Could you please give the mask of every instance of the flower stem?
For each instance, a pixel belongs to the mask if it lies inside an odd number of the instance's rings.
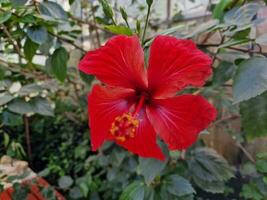
[[[148,5],[148,9],[146,17],[145,25],[143,34],[142,39],[142,44],[144,44],[145,39],[146,31],[148,24],[149,17],[151,9],[151,5]]]

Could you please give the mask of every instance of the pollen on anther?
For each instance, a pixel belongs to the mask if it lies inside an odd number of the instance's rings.
[[[130,113],[125,113],[120,116],[117,116],[114,120],[112,124],[110,129],[110,133],[117,141],[124,142],[128,139],[133,138],[135,137],[136,133],[136,129],[138,128],[139,122],[137,118],[135,117]]]

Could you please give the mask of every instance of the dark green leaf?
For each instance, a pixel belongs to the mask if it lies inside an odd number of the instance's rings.
[[[120,200],[145,200],[144,197],[145,192],[144,185],[144,184],[138,181],[136,181],[132,183],[125,188],[119,199]]]
[[[15,113],[22,114],[30,113],[34,113],[34,109],[30,103],[28,102],[26,102],[21,99],[15,99],[15,100],[10,103],[9,102],[8,109],[11,111]]]
[[[109,19],[113,19],[113,14],[114,16],[112,8],[108,2],[107,0],[99,0],[100,4],[101,3],[103,11],[107,18],[108,17]]]
[[[0,24],[2,24],[8,20],[12,15],[13,14],[9,11],[5,11],[5,12],[0,11]]]
[[[3,119],[1,119],[3,123],[7,126],[17,126],[23,124],[23,121],[21,116],[16,114],[11,113],[11,112],[6,111],[4,112],[3,113]]]
[[[179,197],[195,193],[195,191],[194,189],[188,180],[180,176],[176,175],[170,175],[172,176],[167,177],[166,181],[167,187],[168,192],[174,195]]]
[[[252,58],[247,60],[241,63],[239,66],[234,80],[233,89],[234,102],[237,103],[251,98],[261,94],[265,91],[267,90],[267,60],[266,58],[258,57],[254,57]]]
[[[155,199],[155,195],[156,195],[155,191],[153,187],[146,187],[145,189],[145,193],[144,200],[154,200]]]
[[[37,97],[30,101],[30,102],[33,108],[34,108],[34,112],[40,114],[40,115],[49,116],[54,116],[54,112],[48,100],[40,97]]]
[[[246,133],[246,138],[251,139],[258,137],[267,135],[267,122],[266,124],[267,118],[267,92],[265,92],[265,93],[249,100],[241,103],[240,106],[240,111],[241,115],[242,125]]]
[[[67,19],[67,15],[65,11],[63,10],[62,6],[55,2],[49,1],[44,1],[39,4],[39,8],[41,13],[44,17],[46,19],[56,20],[55,19],[65,20]]]
[[[46,28],[42,27],[30,27],[29,29],[28,27],[27,33],[28,37],[34,42],[41,45],[42,43],[46,42],[48,38],[48,34]]]
[[[130,36],[133,35],[133,34],[130,28],[126,27],[127,26],[115,25],[108,25],[104,27],[106,28],[104,29],[106,29],[112,32],[113,33],[117,34],[121,34]]]
[[[153,4],[153,0],[146,0],[146,2],[149,7]]]
[[[226,13],[224,17],[224,21],[226,24],[239,26],[243,26],[249,24],[251,24],[251,22],[253,18],[257,13],[260,7],[260,5],[256,3],[250,3],[246,4],[241,7],[236,7]]]
[[[123,7],[120,7],[120,12],[122,16],[122,17],[125,21],[126,22],[127,22],[127,18],[128,18],[127,14]]]
[[[42,91],[42,90],[41,86],[40,86],[36,84],[29,84],[25,85],[22,87],[21,88],[18,92],[18,95],[21,96],[25,96],[29,95],[33,93],[37,93]]]
[[[64,177],[60,177],[58,181],[58,184],[61,189],[66,189],[70,187],[73,183],[73,179],[69,176],[62,176]]]
[[[51,59],[52,71],[54,75],[55,75],[57,79],[63,82],[65,80],[67,73],[67,69],[68,53],[64,47],[59,47],[61,48],[56,49],[53,54]]]
[[[242,39],[232,39],[227,41],[223,44],[218,47],[219,48],[224,48],[233,46],[243,44],[248,43],[250,40],[246,38]]]
[[[256,165],[257,171],[259,171],[261,173],[267,173],[267,161],[265,160],[257,160]]]
[[[221,85],[225,83],[227,81],[231,79],[235,71],[235,67],[236,68],[234,64],[229,62],[222,61],[217,68],[215,68],[213,76],[213,83],[216,85]]]
[[[228,180],[234,176],[233,171],[233,170],[228,164],[226,160],[215,152],[213,149],[205,148],[196,148],[192,153],[192,158],[188,161],[189,173],[191,176],[196,185],[205,191],[211,192],[214,193],[222,193],[224,190],[224,182]]]
[[[10,0],[10,2],[11,2],[13,6],[23,6],[25,4],[27,4],[25,3],[29,0]]]
[[[14,100],[14,96],[11,95],[7,93],[3,93],[1,94],[0,95],[0,106],[2,106],[6,104],[12,100],[13,98]]]
[[[21,114],[36,113],[47,116],[53,116],[53,110],[51,107],[51,106],[47,100],[39,97],[37,97],[27,102],[23,101],[25,100],[20,99],[16,99],[12,101],[12,102],[8,104],[8,109],[13,112],[16,113]]]
[[[3,80],[5,76],[5,70],[1,68],[1,65],[0,68],[0,80]]]
[[[145,180],[146,183],[148,184],[152,182],[156,176],[160,175],[160,174],[165,167],[167,163],[166,161],[164,162],[156,159],[150,158],[141,158],[140,156],[139,161],[140,173],[144,176]]]
[[[24,50],[25,57],[26,57],[29,62],[31,62],[33,57],[35,54],[39,46],[39,45],[31,40],[32,39],[27,38],[23,48]]]
[[[232,0],[220,0],[220,1],[215,7],[213,11],[213,18],[215,18],[221,20],[223,17],[225,9],[232,3]]]

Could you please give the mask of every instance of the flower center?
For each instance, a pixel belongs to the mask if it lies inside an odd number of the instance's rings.
[[[124,113],[123,115],[116,117],[114,121],[111,126],[110,132],[115,138],[117,140],[121,142],[123,142],[127,140],[127,139],[134,138],[135,136],[136,130],[138,126],[139,122],[131,113]]]
[[[135,137],[137,128],[138,128],[139,122],[139,121],[136,116],[142,107],[144,103],[145,98],[146,97],[142,96],[137,104],[133,113],[127,112],[129,113],[124,113],[121,115],[116,117],[111,125],[110,132],[111,135],[117,140],[121,142],[125,142],[127,140]]]

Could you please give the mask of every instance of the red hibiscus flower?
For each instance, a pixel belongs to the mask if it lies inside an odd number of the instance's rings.
[[[189,40],[178,39],[168,36],[157,36],[154,40],[150,48],[150,54],[147,68],[145,68],[144,53],[137,36],[116,36],[111,39],[103,46],[97,50],[88,52],[79,64],[79,69],[85,73],[95,75],[104,85],[98,84],[94,85],[92,91],[88,96],[89,125],[91,129],[91,137],[92,149],[96,150],[102,145],[105,140],[113,140],[119,145],[140,156],[145,157],[151,157],[162,160],[164,159],[164,155],[156,142],[156,132],[164,141],[170,150],[179,150],[187,148],[195,142],[199,133],[209,125],[216,117],[216,110],[203,97],[195,95],[187,94],[176,96],[177,92],[188,86],[202,86],[207,78],[211,75],[211,59],[205,54],[196,48],[195,44]]]

